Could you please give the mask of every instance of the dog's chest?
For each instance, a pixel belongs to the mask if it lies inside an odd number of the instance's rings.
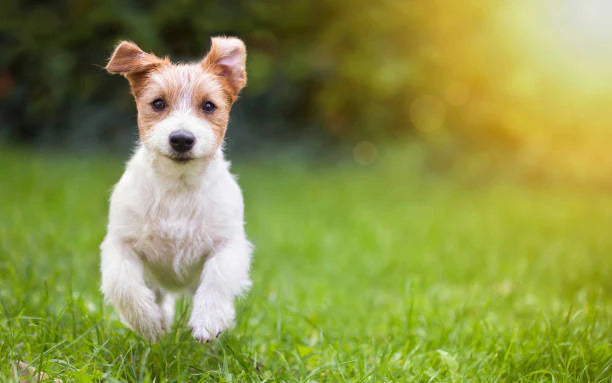
[[[215,229],[213,214],[208,203],[188,196],[179,196],[174,198],[165,198],[150,204],[144,213],[138,239],[135,244],[136,251],[145,264],[148,276],[164,287],[170,289],[178,289],[187,288],[197,284],[205,260],[215,247]]]

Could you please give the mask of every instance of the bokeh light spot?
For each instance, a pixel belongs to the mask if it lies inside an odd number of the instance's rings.
[[[353,151],[353,157],[355,161],[359,164],[364,165],[368,165],[372,163],[376,160],[378,154],[378,150],[376,146],[372,142],[368,141],[361,141],[354,146]]]
[[[438,98],[430,95],[425,95],[416,99],[411,103],[410,110],[410,119],[414,126],[419,130],[425,132],[429,132],[437,130],[441,128],[444,122],[446,112],[446,108],[444,102]]]
[[[451,105],[456,106],[460,106],[464,105],[469,102],[470,96],[470,91],[466,84],[459,82],[452,82],[446,87],[445,94],[445,98],[447,102]]]

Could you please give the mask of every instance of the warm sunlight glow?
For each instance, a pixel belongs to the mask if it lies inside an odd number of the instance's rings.
[[[560,2],[550,3],[551,13],[557,17],[559,33],[565,42],[573,46],[577,51],[587,55],[610,59],[612,56],[612,25],[611,21],[612,13],[612,2],[605,0],[567,0]]]
[[[612,2],[608,0],[566,0],[562,1],[551,1],[546,5],[551,29],[551,46],[559,52],[577,73],[572,73],[580,75],[580,79],[594,83],[595,87],[599,88],[603,85],[608,91],[612,85],[608,84],[603,84],[603,80],[612,78]],[[541,27],[546,29],[546,24]]]
[[[572,91],[587,92],[609,93],[612,89],[612,2],[607,0],[547,0],[542,2],[526,1],[513,3],[501,13],[502,34],[506,34],[509,48],[514,48],[516,54],[520,55],[520,61],[527,63],[530,71],[545,79],[556,81]]]
[[[425,26],[427,34],[418,53],[434,64],[423,75],[425,85],[418,96],[411,96],[406,106],[407,119],[419,134],[437,139],[446,131],[455,132],[487,148],[503,145],[514,150],[520,158],[549,172],[570,173],[587,178],[609,179],[612,169],[612,157],[609,153],[612,139],[612,0],[528,0],[483,2],[475,0],[456,2],[448,0],[442,9],[432,5],[424,6],[422,15],[427,15]],[[406,45],[412,41],[408,30]]]

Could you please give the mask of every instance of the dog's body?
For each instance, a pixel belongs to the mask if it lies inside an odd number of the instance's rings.
[[[147,338],[154,339],[173,323],[175,293],[187,292],[193,295],[193,309],[189,323],[197,340],[208,341],[233,324],[234,317],[233,298],[250,288],[249,272],[251,248],[244,231],[242,194],[223,155],[222,144],[231,106],[246,81],[244,70],[245,49],[241,41],[234,38],[215,38],[209,55],[199,64],[177,65],[143,52],[133,44],[124,42],[118,46],[107,67],[108,72],[123,74],[129,81],[139,110],[138,123],[142,143],[137,149],[112,194],[107,234],[101,246],[102,292],[112,302],[126,325]]]

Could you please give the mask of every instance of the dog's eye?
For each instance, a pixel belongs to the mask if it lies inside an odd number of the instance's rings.
[[[164,99],[160,98],[156,99],[151,103],[152,108],[156,111],[161,111],[165,109],[166,107],[166,103]]]
[[[203,112],[209,114],[213,113],[216,109],[216,106],[212,103],[213,102],[207,101],[203,103],[201,107]]]

